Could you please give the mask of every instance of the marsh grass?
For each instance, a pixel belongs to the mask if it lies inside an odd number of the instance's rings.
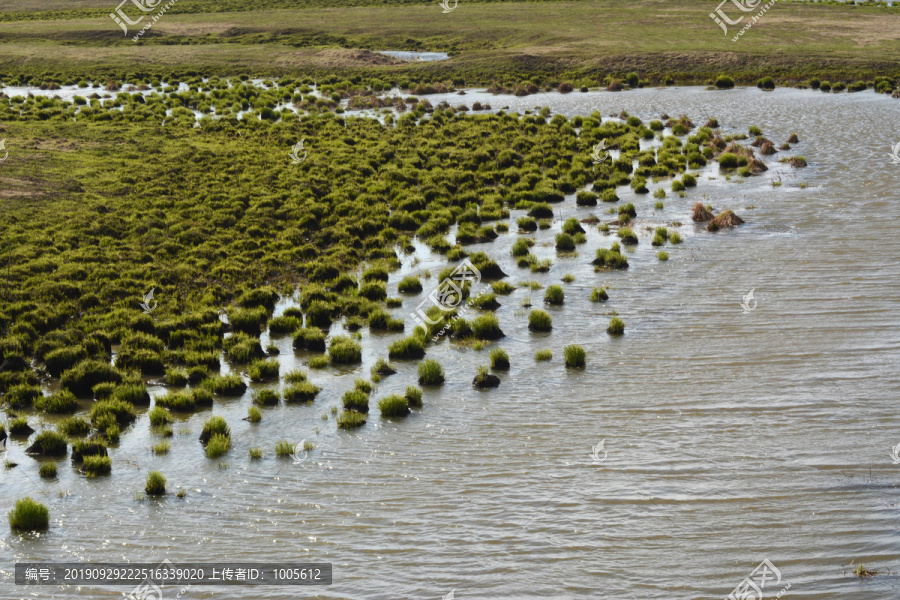
[[[330,361],[328,357],[324,355],[319,356],[314,356],[309,358],[308,364],[309,368],[314,369],[322,369],[327,367],[330,365]]]
[[[156,408],[167,409],[177,412],[192,412],[196,410],[196,402],[192,393],[188,392],[174,392],[170,391],[163,395],[156,398]]]
[[[167,368],[165,372],[165,380],[167,385],[176,386],[185,386],[188,382],[188,373],[186,369],[180,368]]]
[[[246,390],[246,385],[241,379],[239,375],[233,374],[222,376],[223,375],[213,376],[204,380],[201,384],[202,387],[210,392],[223,396],[233,397],[242,395]]]
[[[625,324],[623,320],[618,317],[611,317],[607,330],[607,333],[611,335],[622,335],[625,330]]]
[[[547,287],[545,293],[544,302],[553,305],[562,305],[564,302],[564,292],[561,286],[555,284]]]
[[[539,309],[535,309],[529,312],[529,323],[528,328],[533,331],[550,331],[552,328],[552,319],[548,313]]]
[[[340,429],[351,429],[365,425],[366,421],[366,418],[364,414],[354,411],[343,411],[337,418],[337,424]]]
[[[636,234],[629,228],[619,228],[618,235],[621,240],[622,244],[631,245],[638,244],[638,238]]]
[[[55,431],[46,430],[39,433],[34,439],[33,444],[25,451],[31,454],[42,456],[49,456],[54,457],[65,456],[68,451],[68,444],[65,436]]]
[[[342,398],[342,403],[345,410],[352,410],[363,413],[367,413],[369,409],[369,397],[367,393],[355,389],[345,392]]]
[[[677,232],[672,232],[669,237],[669,242],[673,245],[682,243],[682,239],[679,233]]]
[[[28,424],[27,418],[23,416],[14,417],[10,414],[10,419],[7,424],[8,430],[10,436],[24,436],[29,435],[34,431]]]
[[[475,318],[471,323],[472,333],[479,340],[495,340],[505,336],[500,328],[499,322],[496,316],[492,314],[487,315],[481,315]]]
[[[91,425],[87,420],[79,417],[70,417],[60,422],[57,427],[57,430],[64,435],[70,437],[83,437],[90,433]]]
[[[593,288],[591,293],[590,300],[593,302],[603,302],[608,300],[608,294],[604,287],[598,288]]]
[[[497,294],[504,295],[508,295],[516,290],[516,286],[504,281],[499,281],[491,283],[492,290]]]
[[[156,405],[147,413],[151,427],[155,427],[170,424],[172,420],[171,414],[162,405]]]
[[[663,262],[667,261],[669,259],[669,255],[668,253],[664,251],[660,251],[657,255],[658,260],[659,260]]]
[[[258,407],[251,405],[248,409],[248,416],[245,418],[251,423],[259,423],[262,419],[262,413]]]
[[[88,456],[84,456],[80,470],[80,472],[89,478],[96,477],[102,475],[108,475],[111,471],[112,464],[109,456],[105,455],[92,455]]]
[[[418,364],[418,380],[420,385],[434,386],[443,384],[445,380],[445,375],[442,366],[436,361],[432,359],[426,359]]]
[[[388,376],[396,373],[396,368],[392,365],[385,359],[381,356],[376,362],[371,369],[371,373],[374,375],[383,376]]]
[[[491,368],[495,370],[509,370],[510,366],[509,357],[507,353],[501,348],[493,348],[490,353]]]
[[[423,391],[416,386],[408,385],[404,396],[409,406],[418,408],[422,407],[423,403],[422,399],[423,395]]]
[[[284,377],[284,381],[288,383],[299,383],[307,380],[307,373],[300,369],[292,369],[286,373]]]
[[[582,368],[585,366],[586,358],[586,354],[584,348],[578,345],[570,345],[563,347],[564,354],[565,366],[568,368]]]
[[[16,501],[15,507],[8,514],[8,521],[12,530],[27,531],[40,531],[48,528],[49,524],[49,511],[46,506],[28,497]]]
[[[39,476],[44,479],[55,478],[57,475],[57,463],[48,461],[40,464],[39,471]]]
[[[412,294],[416,294],[421,292],[423,288],[420,279],[414,276],[406,276],[398,284],[398,291],[401,293]]]
[[[308,381],[298,383],[287,386],[283,391],[284,402],[289,404],[294,403],[308,403],[313,401],[322,389]]]
[[[230,436],[227,436],[219,434],[215,434],[210,439],[206,447],[206,456],[211,459],[221,456],[230,450],[231,446]]]
[[[424,346],[424,342],[417,336],[413,335],[393,342],[389,345],[389,357],[399,359],[415,359],[420,358],[425,355]]]
[[[330,360],[332,364],[353,364],[361,361],[362,348],[360,344],[345,336],[334,336],[331,340],[328,352]]]
[[[277,378],[279,373],[279,361],[272,359],[267,360],[258,360],[251,363],[248,367],[248,373],[252,381],[261,381],[269,379]]]
[[[552,351],[549,349],[545,349],[535,352],[535,361],[538,362],[550,361],[552,358]]]
[[[265,388],[261,389],[252,390],[251,395],[252,403],[257,406],[273,406],[278,404],[280,400],[280,396],[277,389],[269,388]],[[303,383],[306,379],[302,379],[299,383]]]
[[[230,437],[231,430],[224,418],[220,416],[213,416],[205,421],[200,437],[201,443],[206,444],[215,436],[218,435],[225,437]]]
[[[290,442],[286,440],[280,440],[275,443],[274,449],[277,457],[288,457],[293,455],[295,449],[295,445]]]
[[[77,399],[73,393],[65,389],[61,389],[48,396],[38,395],[33,402],[33,407],[39,411],[52,414],[69,414],[75,412],[78,407]]]
[[[166,491],[166,485],[167,481],[164,475],[157,471],[152,471],[148,474],[145,486],[145,493],[149,496],[165,495]]]
[[[354,389],[362,392],[366,394],[371,394],[373,387],[371,383],[363,379],[357,378],[354,382]]]
[[[378,407],[382,417],[388,418],[395,417],[406,417],[410,412],[409,403],[405,397],[395,394],[381,399],[378,403]]]
[[[163,455],[168,454],[171,449],[171,443],[167,441],[162,441],[152,446],[152,453],[156,455]]]
[[[258,459],[262,458],[262,450],[258,447],[253,447],[248,450],[249,457],[252,459]]]

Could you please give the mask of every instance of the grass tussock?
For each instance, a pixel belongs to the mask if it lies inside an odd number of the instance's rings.
[[[164,495],[166,492],[166,485],[167,481],[164,475],[157,471],[152,471],[148,474],[145,486],[145,493],[149,496],[153,496]]]
[[[510,368],[509,356],[502,348],[493,348],[490,353],[491,369],[496,370],[509,370]]]
[[[381,399],[378,403],[378,406],[381,416],[386,418],[407,416],[410,412],[409,404],[407,400],[404,396],[394,394]]]
[[[278,389],[268,388],[252,390],[251,395],[252,402],[256,406],[274,406],[278,404],[280,400]],[[306,380],[304,379],[299,382],[302,383]]]
[[[545,293],[544,302],[553,305],[562,305],[564,302],[564,292],[561,286],[555,284],[547,287]]]
[[[332,364],[353,364],[361,361],[362,348],[360,344],[346,336],[335,336],[330,343],[328,351],[329,357]]]
[[[618,317],[611,317],[607,330],[607,333],[611,335],[620,335],[624,334],[625,330],[625,324],[623,320]]]
[[[107,475],[111,473],[112,463],[110,457],[106,455],[93,455],[84,457],[80,468],[80,472],[89,478],[91,478],[103,475]]]
[[[308,381],[303,382],[284,387],[283,394],[285,402],[289,404],[300,403],[308,403],[313,401],[322,389]]]
[[[550,315],[545,311],[539,309],[535,309],[529,312],[529,324],[528,326],[530,330],[544,332],[552,330],[552,320]]]
[[[424,359],[418,366],[418,373],[420,385],[434,386],[443,384],[445,380],[445,376],[443,368],[438,362],[432,359]]]
[[[344,410],[337,418],[337,424],[340,429],[351,429],[363,426],[366,422],[365,414],[354,411],[348,411]]]
[[[418,408],[422,407],[423,403],[422,399],[423,393],[421,389],[415,386],[409,385],[406,389],[404,396],[409,406]]]
[[[49,511],[46,506],[28,497],[16,501],[15,507],[8,514],[8,521],[12,530],[25,531],[41,531],[47,529],[49,525]]]
[[[342,398],[342,403],[345,410],[352,410],[363,413],[367,413],[369,409],[369,398],[368,394],[362,391],[354,389],[346,392]]]
[[[552,360],[552,351],[549,349],[545,349],[535,352],[535,362],[543,362]]]
[[[43,462],[39,468],[39,476],[43,479],[51,479],[57,477],[57,466],[55,462]]]
[[[579,345],[569,345],[564,347],[564,356],[565,366],[569,368],[583,368],[586,363],[586,354],[584,348]]]
[[[206,447],[206,456],[211,459],[220,457],[229,451],[231,447],[231,441],[230,436],[216,434],[211,437]]]

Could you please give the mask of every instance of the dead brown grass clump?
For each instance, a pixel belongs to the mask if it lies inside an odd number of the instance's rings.
[[[693,208],[692,220],[695,222],[703,222],[710,221],[714,219],[714,215],[700,202],[696,202]]]
[[[795,143],[799,143],[799,139],[796,133],[792,133],[787,142],[788,143],[794,144]]]
[[[770,141],[766,141],[759,147],[760,154],[765,155],[770,155],[776,153],[777,151],[774,144]]]
[[[711,225],[714,225],[719,228],[728,227],[734,227],[745,223],[745,221],[739,217],[730,210],[725,210],[717,216],[711,221]]]
[[[772,143],[764,137],[762,136],[758,136],[750,145],[754,147],[759,147],[763,145],[765,143]]]
[[[607,86],[607,91],[615,92],[622,91],[624,87],[621,82],[617,81],[618,80],[614,80]]]
[[[751,173],[756,174],[767,171],[768,167],[764,163],[758,159],[753,158],[750,162],[748,166]]]
[[[738,144],[737,142],[731,142],[723,151],[733,153],[738,156],[744,156],[749,159],[753,158],[755,154],[752,148]]]

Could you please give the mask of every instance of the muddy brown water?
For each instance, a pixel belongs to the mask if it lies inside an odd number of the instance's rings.
[[[533,234],[537,256],[554,260],[549,273],[533,274],[516,267],[509,254],[515,232],[469,249],[487,251],[516,282],[558,283],[569,272],[565,305],[551,308],[553,332],[532,335],[519,306],[527,296],[542,306],[543,290],[517,289],[497,311],[512,366],[497,390],[475,391],[471,384],[477,365],[489,363],[488,353],[441,342],[427,349],[446,369],[447,384],[424,391],[424,406],[402,420],[381,420],[374,402],[415,382],[416,364],[406,361],[374,391],[367,425],[352,432],[338,432],[330,410],[398,336],[362,331],[363,364],[340,369],[310,370],[310,379],[323,389],[312,405],[264,409],[261,424],[243,422],[251,398],[218,399],[212,409],[177,421],[170,454],[154,457],[145,409],[112,452],[113,475],[87,480],[61,460],[58,480],[41,481],[23,440],[12,441],[7,455],[21,466],[0,472],[0,505],[5,511],[27,494],[49,505],[52,526],[43,535],[17,535],[0,526],[0,598],[118,598],[129,587],[15,588],[11,578],[15,561],[313,561],[334,563],[334,585],[318,589],[194,587],[181,596],[189,599],[395,598],[564,598],[725,598],[765,558],[780,571],[781,581],[762,590],[772,598],[790,583],[787,597],[871,600],[898,597],[900,469],[890,455],[900,440],[898,307],[900,280],[898,235],[900,166],[891,162],[900,102],[874,93],[830,94],[792,89],[709,91],[695,87],[629,92],[497,97],[474,91],[445,97],[452,104],[478,100],[520,111],[542,104],[565,115],[629,112],[645,119],[686,114],[699,124],[715,115],[727,133],[757,125],[777,144],[796,131],[801,140],[790,153],[806,156],[809,168],[792,170],[768,159],[770,171],[758,177],[725,181],[713,167],[702,170],[699,185],[682,199],[668,191],[661,211],[651,195],[619,194],[638,208],[640,241],[625,272],[594,272],[589,260],[613,239],[590,226],[576,257],[558,258],[551,242],[566,217],[604,216],[605,207],[577,208],[572,197],[556,207],[553,228]],[[424,291],[391,312],[406,319],[433,286],[445,260],[422,246],[389,281],[390,296],[403,275],[430,270]],[[222,414],[232,426],[233,450],[220,460],[207,460],[197,439],[204,418]],[[748,222],[739,229],[709,233],[689,221],[690,206],[698,200],[734,210]],[[135,499],[149,470],[160,470],[187,498]],[[682,233],[684,244],[664,247],[671,259],[659,262],[645,227],[663,224]],[[274,443],[282,439],[316,445],[301,464],[274,457]],[[271,339],[281,350],[281,371],[305,366],[308,358],[284,337]],[[588,351],[585,370],[567,370],[562,363],[563,346],[578,342]],[[605,334],[609,311],[617,311],[628,327],[620,339]],[[590,303],[590,289],[603,284],[610,292],[606,304]],[[863,581],[849,573],[859,562],[880,573]],[[535,364],[534,352],[551,348],[553,361]],[[250,461],[248,448],[262,447],[264,459]],[[748,313],[740,304],[752,288],[755,294]]]

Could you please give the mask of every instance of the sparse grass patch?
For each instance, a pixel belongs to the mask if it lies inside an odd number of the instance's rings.
[[[535,358],[536,362],[540,362],[549,361],[552,359],[552,351],[549,349],[545,349],[535,352]]]
[[[275,443],[274,449],[277,457],[288,457],[293,455],[295,447],[295,445],[290,442],[286,440],[280,440]]]
[[[171,448],[170,442],[166,441],[162,441],[152,446],[152,450],[153,454],[158,455],[163,455],[168,454]]]
[[[249,455],[251,459],[260,459],[262,456],[262,450],[258,447],[253,447],[248,450]]]

